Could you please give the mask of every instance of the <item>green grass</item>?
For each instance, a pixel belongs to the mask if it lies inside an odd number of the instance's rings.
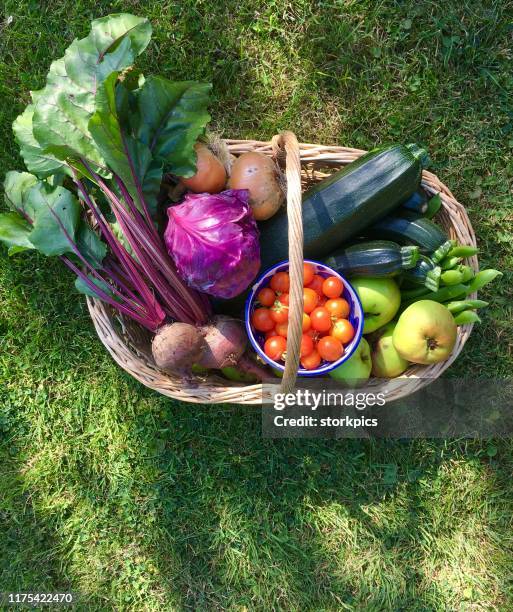
[[[512,585],[513,446],[510,441],[361,441],[261,440],[258,410],[229,406],[196,406],[173,402],[140,386],[114,364],[95,336],[82,299],[73,292],[71,278],[58,263],[29,255],[9,259],[2,249],[0,261],[0,590],[76,591],[84,609],[183,610],[505,610],[513,608]],[[0,156],[2,172],[21,166],[9,125],[29,100],[29,90],[41,88],[51,60],[60,56],[74,37],[87,34],[89,19],[122,9],[148,16],[154,24],[154,39],[142,62],[146,72],[214,81],[214,127],[225,136],[266,139],[283,128],[293,129],[301,140],[371,148],[378,143],[415,141],[428,146],[436,172],[467,206],[482,249],[482,265],[504,269],[505,277],[482,295],[492,303],[451,372],[503,377],[511,374],[513,364],[512,281],[513,77],[511,71],[513,10],[508,2],[320,1],[192,1],[172,2],[56,0],[49,2],[3,0],[0,12]]]

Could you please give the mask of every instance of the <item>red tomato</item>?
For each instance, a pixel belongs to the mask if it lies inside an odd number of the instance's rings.
[[[318,295],[322,296],[323,294],[322,290],[324,279],[323,277],[317,274],[315,274],[311,282],[308,286],[310,288],[314,290]]]
[[[271,277],[270,285],[271,289],[276,292],[283,293],[288,293],[289,289],[290,281],[288,272],[278,272]]]
[[[282,304],[286,306],[290,305],[289,304],[289,293],[283,293],[278,297],[278,301]]]
[[[341,298],[337,298],[333,299],[328,299],[325,304],[325,308],[329,311],[330,315],[336,319],[341,318],[347,318],[350,312],[350,308],[349,304],[345,299]]]
[[[315,344],[318,340],[320,336],[319,332],[318,331],[313,329],[314,328],[311,328],[305,332],[308,336],[309,335],[313,340]]]
[[[338,298],[342,293],[344,287],[342,281],[336,277],[332,276],[325,279],[322,286],[322,291],[326,297],[331,298]]]
[[[286,339],[281,336],[273,336],[266,340],[264,346],[264,351],[267,356],[274,361],[278,361],[282,359],[283,354],[286,349]]]
[[[342,344],[338,339],[332,336],[328,335],[319,340],[317,346],[317,350],[322,358],[327,361],[333,362],[339,359],[343,355],[344,351]]]
[[[319,367],[321,361],[321,357],[315,348],[310,354],[302,358],[301,359],[301,364],[304,369],[309,370],[313,370]]]
[[[302,331],[305,332],[306,332],[310,329],[311,325],[311,321],[310,317],[307,313],[303,313]]]
[[[273,335],[278,335],[286,338],[287,337],[288,329],[288,322],[283,322],[285,323],[277,323],[275,329],[275,334]]]
[[[309,288],[304,288],[303,290],[304,312],[308,314],[316,308],[319,297],[317,293],[313,289]]]
[[[288,316],[289,312],[288,306],[285,306],[279,303],[273,306],[270,310],[270,316],[272,320],[276,323],[284,323],[288,320]]]
[[[303,277],[304,275],[303,283],[305,287],[309,285],[312,281],[314,277],[315,273],[315,268],[312,264],[308,263],[304,263],[303,266]]]
[[[257,300],[262,306],[269,307],[273,305],[276,299],[276,295],[274,291],[267,287],[260,290],[257,295]]]
[[[270,315],[270,310],[267,308],[257,308],[253,312],[251,320],[253,327],[258,331],[265,332],[269,331],[274,328],[275,324],[273,320]]]
[[[333,337],[337,339],[344,344],[348,343],[354,338],[355,332],[353,327],[350,322],[346,319],[338,319],[334,324],[330,332]]]
[[[307,356],[313,352],[314,348],[314,343],[312,338],[308,334],[303,334],[301,341],[300,350],[300,357],[302,358]]]
[[[312,312],[310,316],[312,328],[320,332],[325,332],[329,330],[332,325],[331,317],[327,309],[323,307],[316,307]]]

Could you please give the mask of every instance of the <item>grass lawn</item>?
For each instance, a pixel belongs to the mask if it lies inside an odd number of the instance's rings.
[[[258,409],[229,406],[196,406],[170,401],[136,383],[115,365],[94,334],[83,300],[73,290],[71,277],[59,263],[30,255],[11,258],[0,251],[0,591],[73,591],[81,595],[81,609],[186,610],[511,610],[513,558],[512,441],[262,441]],[[214,82],[214,127],[228,137],[267,139],[283,128],[293,129],[301,140],[370,148],[380,143],[416,141],[429,147],[435,171],[467,206],[482,248],[481,265],[503,269],[504,277],[482,296],[492,302],[452,372],[504,377],[513,370],[513,234],[512,230],[513,128],[513,7],[503,0],[430,2],[273,0],[178,1],[2,0],[0,7],[0,172],[21,167],[10,125],[29,100],[29,90],[41,88],[51,60],[61,56],[74,37],[86,36],[91,18],[122,10],[148,16],[154,25],[153,42],[141,61],[146,71],[180,79],[205,79]]]

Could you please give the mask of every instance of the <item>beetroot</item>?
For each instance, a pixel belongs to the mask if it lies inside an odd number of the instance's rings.
[[[247,340],[245,330],[241,321],[225,316],[220,315],[213,318],[210,324],[205,325],[201,330],[206,346],[198,363],[203,367],[219,369],[236,364],[244,352],[246,347]]]
[[[160,329],[153,339],[152,344],[152,352],[156,365],[162,368],[179,372],[183,372],[190,371],[191,367],[194,363],[198,363],[205,348],[205,343],[202,335],[197,327],[186,323],[176,322],[164,326]]]

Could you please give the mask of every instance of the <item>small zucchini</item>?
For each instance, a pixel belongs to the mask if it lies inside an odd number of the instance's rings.
[[[402,277],[405,284],[414,285],[421,285],[432,291],[437,291],[439,287],[441,271],[440,267],[435,264],[428,257],[421,255],[416,265],[412,268],[403,272]]]
[[[413,244],[418,245],[422,254],[429,255],[433,262],[437,263],[442,260],[455,245],[455,241],[449,239],[443,230],[430,220],[406,211],[403,215],[396,217],[389,216],[379,221],[366,230],[367,235],[379,237],[384,239],[396,241],[401,244]]]
[[[349,277],[353,276],[384,277],[395,276],[406,270],[415,266],[419,256],[419,248],[415,246],[401,246],[391,241],[380,241],[376,240],[357,243],[346,248],[335,251],[332,255],[325,259],[324,263],[342,274]]]

